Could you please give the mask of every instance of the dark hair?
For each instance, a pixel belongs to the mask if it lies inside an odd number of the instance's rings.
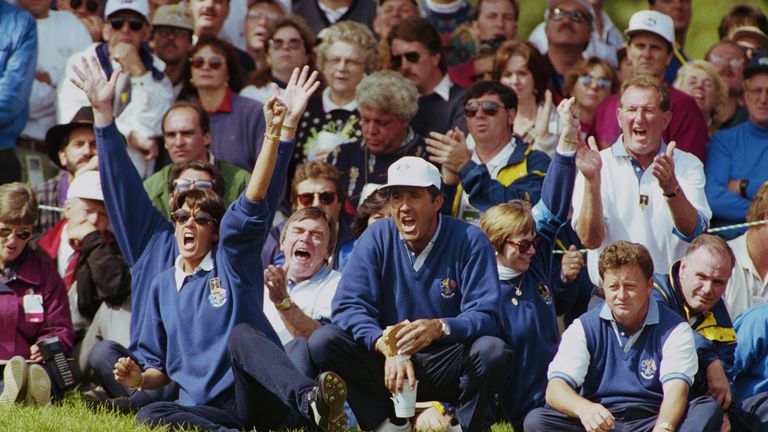
[[[218,196],[223,197],[226,189],[226,182],[220,170],[214,165],[206,161],[192,160],[187,162],[174,166],[169,175],[167,186],[169,195],[172,195],[175,189],[174,183],[186,169],[190,169],[208,173],[213,180],[213,190]]]
[[[188,101],[177,101],[166,111],[162,118],[161,125],[161,129],[163,133],[165,132],[164,125],[166,119],[170,112],[179,109],[189,109],[196,113],[197,117],[197,123],[204,134],[210,133],[210,119],[208,113],[199,104]]]
[[[290,196],[291,207],[296,210],[298,203],[298,196],[297,189],[299,184],[304,181],[309,179],[324,178],[334,183],[337,193],[337,198],[342,205],[346,197],[345,191],[341,179],[341,174],[335,166],[324,161],[314,160],[297,166],[291,183]]]
[[[721,39],[726,39],[729,35],[730,30],[736,27],[743,26],[755,26],[768,35],[768,18],[761,8],[748,4],[741,3],[733,5],[729,11],[723,15],[718,28],[718,34]]]
[[[484,81],[480,81],[472,85],[466,94],[463,103],[466,105],[470,99],[474,99],[487,94],[498,95],[504,105],[505,109],[517,109],[518,101],[516,94],[512,89],[495,80],[486,80]]]
[[[622,83],[619,93],[618,105],[621,109],[621,100],[624,93],[631,87],[654,89],[658,91],[661,98],[660,107],[663,112],[668,112],[670,109],[670,95],[668,87],[659,78],[646,74],[641,74],[633,77]]]
[[[207,35],[202,35],[198,40],[196,44],[190,53],[190,59],[203,48],[209,47],[218,52],[224,56],[227,68],[227,72],[229,77],[228,84],[231,90],[236,93],[244,87],[245,83],[242,68],[240,64],[238,53],[236,48],[228,42],[213,36]]]
[[[694,239],[689,245],[685,253],[685,257],[692,255],[697,249],[707,248],[714,252],[721,254],[728,255],[730,259],[730,269],[733,269],[736,262],[735,256],[732,250],[726,241],[722,238],[718,236],[710,234],[701,234]]]
[[[474,6],[473,11],[473,20],[478,20],[481,10],[483,4],[488,1],[506,1],[513,5],[514,13],[514,18],[516,22],[519,18],[520,8],[517,0],[477,0]]]
[[[315,70],[314,53],[313,49],[316,42],[316,38],[314,33],[310,28],[304,18],[298,15],[292,14],[287,14],[270,25],[266,40],[264,51],[264,58],[267,58],[270,48],[270,42],[279,29],[287,27],[292,27],[297,31],[302,39],[308,60],[307,63],[311,70]],[[267,61],[252,73],[248,80],[247,85],[253,85],[257,87],[262,87],[269,84],[272,78],[271,68]]]
[[[335,248],[337,234],[336,223],[330,220],[323,210],[317,207],[307,207],[296,211],[288,218],[280,235],[280,244],[282,244],[285,238],[287,232],[290,226],[294,222],[298,222],[309,219],[314,220],[322,220],[328,225],[329,231],[328,253],[329,257],[332,256]]]
[[[378,190],[369,195],[364,202],[360,204],[354,219],[351,225],[351,229],[354,234],[355,238],[359,237],[367,229],[369,217],[378,213],[388,205],[388,193]]]
[[[221,221],[225,213],[226,209],[222,198],[213,191],[209,190],[191,189],[181,193],[175,197],[172,203],[171,212],[183,207],[185,203],[191,209],[196,209],[206,212],[214,218],[216,222],[216,231],[218,231]]]
[[[590,69],[596,66],[600,66],[607,75],[607,78],[611,81],[610,94],[612,94],[616,92],[618,85],[615,71],[609,63],[597,57],[591,57],[589,58],[580,60],[577,64],[566,73],[563,91],[565,98],[568,98],[572,96],[572,90],[575,84],[581,75],[588,73]]]
[[[448,69],[446,58],[439,32],[430,21],[417,16],[413,16],[405,19],[394,26],[390,31],[387,37],[387,43],[390,48],[393,40],[398,39],[408,42],[418,42],[422,44],[430,54],[439,54],[440,59],[438,65],[440,70],[443,74],[447,73]]]
[[[618,65],[620,65],[627,57],[627,49],[626,45],[624,45],[616,50],[617,64]]]
[[[510,58],[515,55],[523,57],[526,61],[526,66],[533,76],[536,102],[538,103],[543,102],[549,79],[549,75],[544,58],[540,53],[537,48],[527,41],[509,40],[501,44],[497,50],[494,62],[493,78],[500,81],[502,75]]]
[[[648,281],[653,277],[653,269],[654,271],[653,261],[649,252],[643,245],[622,240],[611,244],[605,248],[599,256],[598,267],[600,277],[604,278],[605,271],[618,268],[625,265],[638,265]]]

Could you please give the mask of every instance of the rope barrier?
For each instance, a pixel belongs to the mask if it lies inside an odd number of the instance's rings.
[[[58,212],[63,213],[65,210],[63,208],[52,206],[44,205],[40,204],[42,205],[38,205],[38,208],[42,210],[46,210]]]

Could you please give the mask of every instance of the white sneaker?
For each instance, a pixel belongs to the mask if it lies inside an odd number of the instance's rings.
[[[15,356],[9,360],[5,367],[4,374],[4,388],[0,398],[0,405],[10,405],[20,400],[25,391],[27,374],[27,369],[26,360],[20,356]]]
[[[460,424],[457,421],[455,425],[451,423],[453,422],[453,420],[448,424],[447,428],[447,432],[462,432],[462,428]]]
[[[45,405],[50,404],[51,398],[51,382],[47,372],[40,364],[34,364],[29,367],[28,390],[27,391],[26,400],[27,404]]]
[[[388,418],[378,426],[373,432],[411,432],[412,430],[410,421],[406,421],[405,425],[396,425],[391,422],[389,418]]]

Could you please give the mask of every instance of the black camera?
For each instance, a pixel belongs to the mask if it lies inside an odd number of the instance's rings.
[[[67,360],[62,350],[61,344],[58,337],[52,337],[42,340],[37,343],[44,361],[44,365],[53,377],[55,382],[56,388],[63,391],[68,390],[75,386],[76,380]]]

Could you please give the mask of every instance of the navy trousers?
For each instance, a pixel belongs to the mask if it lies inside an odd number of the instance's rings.
[[[733,401],[728,411],[729,417],[733,432],[768,432],[768,392],[759,393],[739,402]]]
[[[229,338],[228,351],[234,379],[234,389],[216,398],[204,406],[183,406],[172,403],[153,403],[142,409],[137,416],[137,423],[144,423],[154,426],[169,425],[172,429],[197,427],[201,430],[220,430],[241,429],[272,430],[312,426],[308,394],[317,384],[299,371],[285,352],[262,333],[249,324],[239,324],[232,331]]]
[[[714,399],[704,396],[689,401],[686,413],[677,429],[678,432],[719,432],[722,425],[722,411]],[[608,408],[615,418],[614,432],[651,432],[655,426],[660,406],[655,404],[628,404],[614,405]],[[550,407],[535,408],[525,417],[524,428],[525,432],[548,432],[553,431],[572,432],[584,432],[585,430],[578,418],[570,417]]]
[[[489,428],[490,411],[495,394],[506,381],[507,371],[510,360],[504,342],[495,337],[482,336],[470,344],[443,344],[435,343],[411,357],[419,384],[416,399],[422,401],[435,400],[457,402],[456,418],[464,431],[477,431]],[[362,430],[373,430],[388,418],[394,418],[394,409],[390,394],[384,385],[384,357],[355,342],[350,335],[337,326],[330,324],[315,330],[309,340],[310,357],[320,369],[334,371],[346,381],[348,392],[348,401]]]

